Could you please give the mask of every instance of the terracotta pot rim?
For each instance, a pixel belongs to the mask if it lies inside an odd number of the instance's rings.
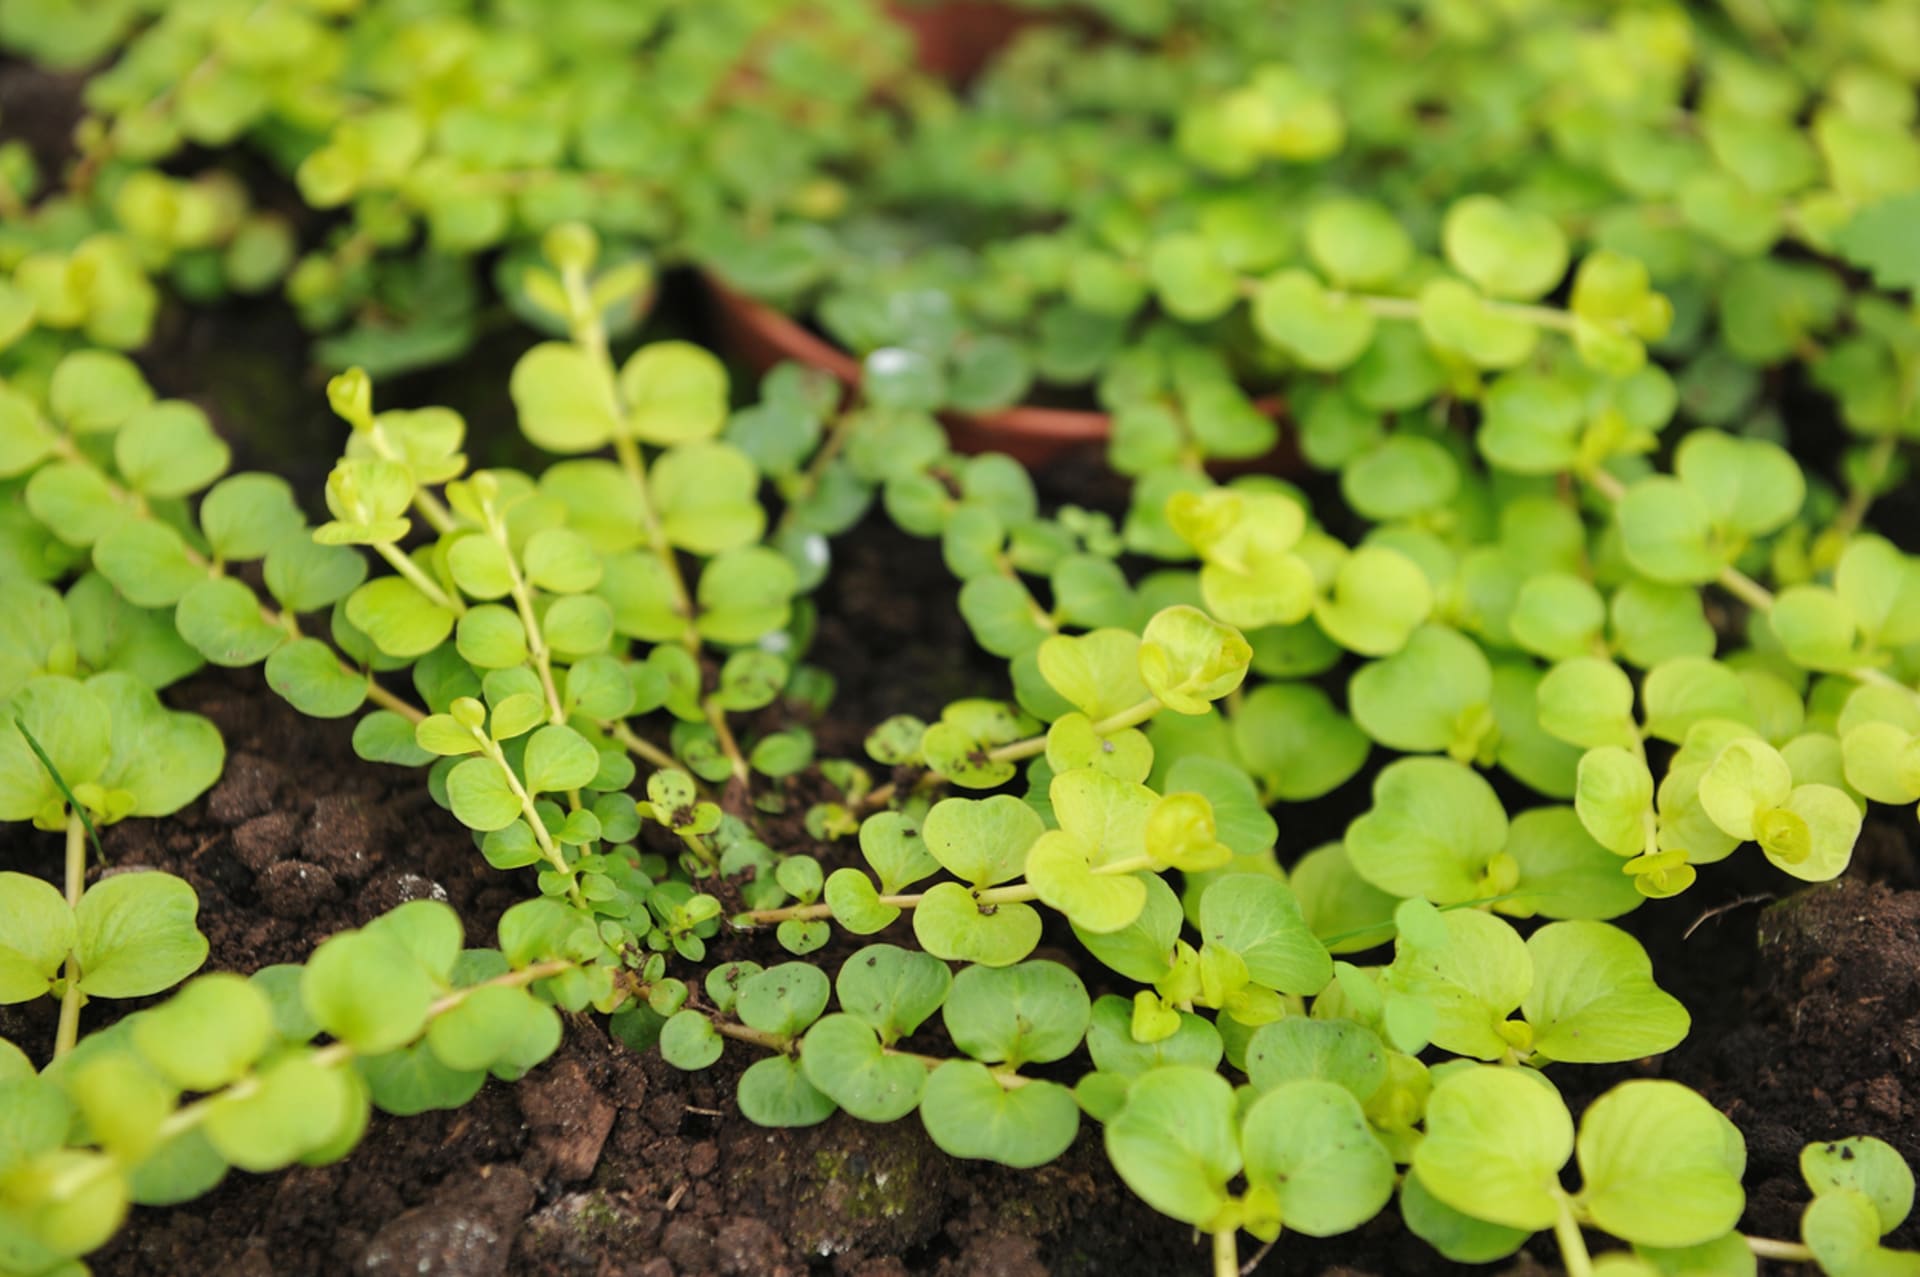
[[[848,386],[859,383],[860,363],[850,354],[775,307],[739,292],[714,271],[703,269],[700,273],[721,304],[784,356],[824,369]],[[1061,445],[1104,441],[1111,433],[1111,415],[1101,411],[1020,405],[984,413],[948,410],[940,416],[986,435],[1003,435]]]

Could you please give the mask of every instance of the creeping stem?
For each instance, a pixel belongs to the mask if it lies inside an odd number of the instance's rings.
[[[705,1008],[695,1007],[697,1013],[705,1015],[715,1032],[722,1036],[778,1054],[793,1054],[798,1046],[798,1039],[755,1029],[746,1025],[722,1020]],[[1003,1090],[1012,1090],[1025,1086],[1032,1080],[1011,1068],[1003,1066],[989,1066],[989,1071]],[[930,1071],[949,1061],[948,1057],[939,1057],[883,1046],[883,1055],[913,1060],[920,1063]]]
[[[64,969],[64,988],[56,1033],[55,1058],[65,1055],[77,1044],[80,1010],[84,999],[80,989],[82,974],[77,953],[69,952]],[[77,808],[69,812],[66,828],[65,867],[65,895],[69,909],[77,909],[83,891],[85,870],[86,826]]]
[[[1714,580],[1716,584],[1755,611],[1765,615],[1772,612],[1776,597],[1772,591],[1731,565],[1721,568]],[[1843,671],[1844,675],[1857,681],[1899,690],[1920,699],[1920,693],[1881,669],[1870,666],[1861,666]],[[1624,485],[1612,474],[1596,467],[1586,472],[1584,476],[1599,493],[1616,505],[1625,494]]]
[[[831,907],[823,903],[744,912],[735,916],[735,923],[742,926],[763,926],[791,920],[806,921],[823,920],[832,917]],[[1027,902],[1038,898],[1038,890],[1027,883],[1021,882],[973,891],[977,904],[984,906]],[[1094,867],[1090,871],[1093,875],[1106,876],[1129,874],[1158,867],[1152,857],[1142,854]],[[901,909],[913,909],[923,902],[926,893],[879,895],[879,903]]]
[[[1593,1277],[1593,1263],[1575,1213],[1573,1199],[1561,1191],[1558,1196],[1558,1212],[1554,1224],[1554,1233],[1568,1277]]]
[[[611,356],[604,324],[593,302],[583,268],[571,264],[563,269],[563,285],[568,300],[571,338],[593,362],[599,374],[605,398],[617,424],[612,436],[616,455],[633,488],[636,508],[648,535],[649,546],[664,569],[678,614],[687,622],[680,641],[691,652],[698,653],[701,642],[693,620],[695,613],[693,598],[651,498],[645,467],[638,445],[630,433],[627,407],[620,393],[618,375]]]
[[[1149,719],[1163,707],[1158,697],[1150,696],[1134,705],[1094,722],[1091,729],[1098,735],[1106,735],[1137,726]],[[987,757],[994,761],[1020,761],[1044,754],[1046,747],[1046,735],[1040,735],[993,748],[987,752]]]
[[[1238,1277],[1240,1271],[1237,1238],[1237,1227],[1227,1226],[1212,1232],[1212,1264],[1214,1277]]]
[[[1748,1236],[1744,1239],[1750,1251],[1758,1257],[1788,1262],[1806,1263],[1814,1261],[1815,1255],[1809,1247],[1800,1243]]]
[[[735,778],[743,783],[749,779],[749,767],[726,719],[725,712],[711,697],[704,702],[706,717],[715,734],[716,740],[723,754],[728,760]]]

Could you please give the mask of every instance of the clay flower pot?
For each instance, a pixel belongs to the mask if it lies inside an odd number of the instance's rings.
[[[725,348],[759,372],[787,359],[823,369],[851,388],[860,378],[860,363],[853,356],[775,308],[737,292],[709,271],[703,274],[715,301],[718,324]],[[965,452],[1002,452],[1030,467],[1040,466],[1073,446],[1103,443],[1110,433],[1111,418],[1103,412],[1018,406],[989,413],[949,412],[941,415],[955,449]]]
[[[887,6],[890,16],[914,36],[920,69],[957,86],[969,82],[1033,15],[998,0],[933,0],[929,3],[916,3],[912,0],[895,0]]]
[[[713,299],[722,348],[760,373],[786,359],[824,370],[850,388],[859,381],[862,366],[851,354],[779,310],[736,291],[710,270],[701,272]],[[968,453],[1000,452],[1033,469],[1076,447],[1104,444],[1113,429],[1111,415],[1100,411],[1018,406],[985,413],[949,411],[940,415],[955,450]],[[1293,431],[1284,428],[1278,444],[1267,456],[1249,461],[1219,463],[1208,467],[1221,476],[1252,471],[1283,475],[1297,472],[1302,465]],[[1279,421],[1285,405],[1276,395],[1255,400],[1258,410]]]

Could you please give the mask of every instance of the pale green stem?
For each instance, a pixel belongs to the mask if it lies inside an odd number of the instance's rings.
[[[635,507],[648,534],[649,546],[664,569],[673,595],[676,610],[687,622],[680,642],[691,652],[698,653],[701,644],[694,622],[694,601],[651,498],[644,462],[629,427],[627,406],[620,395],[617,371],[612,360],[604,324],[593,303],[584,272],[577,267],[563,269],[563,286],[569,301],[571,337],[594,364],[602,384],[602,393],[617,425],[612,435],[616,455],[634,490]]]
[[[794,492],[789,494],[780,525],[783,530],[790,526],[802,501],[816,490],[828,466],[842,451],[851,434],[851,428],[856,416],[852,411],[844,411],[837,414],[822,444],[801,476]]]
[[[1715,583],[1754,610],[1763,614],[1771,614],[1776,597],[1771,591],[1740,570],[1729,565],[1722,568],[1715,578]],[[1842,671],[1847,676],[1859,681],[1902,691],[1920,699],[1920,693],[1878,668],[1863,666]],[[1595,468],[1583,476],[1604,496],[1616,503],[1624,496],[1624,486],[1611,473]]]
[[[1228,1227],[1212,1232],[1212,1256],[1214,1277],[1239,1277],[1239,1260],[1236,1228]]]
[[[78,1041],[79,1017],[84,998],[80,988],[83,975],[77,953],[69,951],[64,970],[65,984],[57,1027],[54,1054],[56,1059],[70,1052]],[[65,898],[70,909],[77,909],[84,889],[86,845],[86,828],[79,812],[75,810],[69,813],[66,829],[65,864]]]
[[[792,1054],[797,1044],[797,1038],[755,1029],[747,1025],[721,1020],[703,1010],[715,1032],[722,1036],[779,1054]],[[948,1058],[927,1055],[884,1046],[882,1054],[918,1062],[930,1071],[948,1062]],[[1032,1081],[1011,1068],[989,1066],[989,1070],[1002,1089],[1011,1090],[1026,1086]]]
[[[825,920],[832,917],[831,908],[823,902],[809,905],[795,905],[772,909],[749,911],[735,916],[735,921],[746,926],[762,926],[791,920],[806,921]],[[1024,882],[974,891],[973,896],[978,904],[991,906],[1002,904],[1027,902],[1038,898],[1038,890]],[[914,909],[925,899],[925,893],[877,896],[881,904],[902,909]]]
[[[728,724],[724,710],[711,697],[703,702],[708,722],[715,732],[716,739],[724,756],[728,759],[735,778],[743,783],[748,781],[750,774],[749,766]]]
[[[624,721],[610,725],[610,734],[631,753],[659,769],[676,769],[681,765],[669,754],[638,735]]]
[[[1568,1277],[1593,1277],[1593,1263],[1575,1215],[1571,1199],[1562,1192],[1559,1196],[1559,1211],[1554,1224],[1554,1233]]]
[[[1811,1249],[1804,1244],[1765,1238],[1746,1237],[1745,1241],[1750,1251],[1759,1257],[1786,1262],[1812,1263],[1816,1258]]]
[[[1096,735],[1106,735],[1137,726],[1149,719],[1163,707],[1157,697],[1150,696],[1141,702],[1096,721],[1091,726]],[[994,761],[1018,761],[1038,756],[1045,752],[1047,738],[1042,735],[996,747],[987,752],[987,758]]]
[[[420,569],[408,555],[389,544],[381,544],[373,547],[382,558],[431,602],[452,612],[457,616],[466,612],[464,601],[454,595],[450,595]]]
[[[1850,491],[1847,502],[1827,532],[1839,542],[1844,542],[1858,529],[1877,496],[1879,487],[1896,454],[1899,441],[1895,435],[1889,434],[1877,439],[1868,454],[1863,482]]]
[[[500,745],[481,729],[471,729],[474,738],[481,743],[483,752],[497,767],[521,805],[522,815],[530,827],[543,854],[554,868],[568,880],[568,895],[578,907],[584,905],[577,878],[551,837],[538,813],[533,797],[526,789],[506,759]]]
[[[528,641],[529,652],[543,689],[549,712],[549,723],[565,724],[566,715],[552,672],[551,654],[532,604],[532,597],[525,578],[513,553],[505,524],[496,518],[490,503],[483,506],[488,534],[502,550],[507,568],[511,594]]]

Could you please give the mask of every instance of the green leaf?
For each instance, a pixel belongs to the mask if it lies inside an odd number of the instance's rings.
[[[1899,646],[1920,640],[1920,564],[1879,536],[1857,536],[1849,543],[1836,569],[1833,585],[1871,647]]]
[[[1491,786],[1472,769],[1441,759],[1411,758],[1390,763],[1374,781],[1372,808],[1349,826],[1345,842],[1348,855],[1360,876],[1381,890],[1399,897],[1417,896],[1443,904],[1473,900],[1489,894],[1508,835],[1506,815]]]
[[[54,368],[48,391],[49,406],[54,416],[72,432],[84,434],[116,430],[134,414],[154,401],[153,393],[135,364],[123,355],[100,350],[82,350],[66,355]]]
[[[1582,657],[1562,661],[1553,667],[1539,683],[1536,694],[1539,726],[1556,738],[1588,749],[1611,745],[1629,749],[1638,748],[1640,738],[1633,710],[1634,692],[1631,680],[1616,664],[1600,658]]]
[[[408,1048],[356,1060],[356,1067],[367,1084],[373,1102],[385,1112],[408,1117],[432,1110],[457,1109],[470,1102],[487,1080],[484,1070],[458,1071],[447,1068],[424,1042]]]
[[[244,584],[229,577],[208,578],[203,576],[179,598],[174,620],[182,637],[213,664],[229,667],[243,667],[261,662],[288,640],[288,632],[264,618],[258,598]]]
[[[0,872],[0,1005],[30,1001],[48,994],[76,940],[75,917],[58,889],[38,878],[14,872]]]
[[[1229,1184],[1243,1168],[1232,1086],[1214,1070],[1184,1065],[1148,1071],[1129,1086],[1124,1107],[1105,1125],[1104,1140],[1109,1159],[1127,1186],[1159,1213],[1200,1228],[1210,1228],[1230,1202]]]
[[[22,821],[38,819],[48,829],[64,825],[65,796],[20,729],[37,740],[60,777],[70,788],[95,780],[112,759],[111,737],[112,719],[108,706],[94,690],[69,677],[45,675],[25,681],[4,707],[5,723],[0,728],[0,820]]]
[[[1875,1137],[1860,1137],[1805,1145],[1798,1160],[1804,1178],[1817,1197],[1840,1190],[1856,1190],[1870,1198],[1878,1215],[1880,1235],[1890,1232],[1906,1220],[1913,1206],[1915,1178],[1902,1156],[1887,1143]]]
[[[1312,1236],[1328,1236],[1350,1231],[1376,1215],[1392,1197],[1395,1178],[1394,1160],[1374,1134],[1358,1101],[1348,1089],[1330,1082],[1305,1080],[1289,1082],[1262,1095],[1245,1113],[1241,1135],[1247,1178],[1251,1186],[1267,1188],[1274,1193],[1283,1227]]]
[[[919,1106],[929,1072],[920,1060],[884,1054],[881,1040],[870,1023],[847,1013],[825,1016],[811,1027],[802,1044],[800,1065],[813,1086],[854,1117],[871,1122],[896,1121]]]
[[[698,615],[697,624],[701,636],[713,642],[737,645],[752,643],[785,625],[791,615],[791,601],[797,589],[797,578],[789,561],[776,551],[760,546],[750,546],[717,555],[703,569],[697,588]]]
[[[1873,1262],[1884,1253],[1878,1243],[1880,1218],[1873,1199],[1857,1189],[1841,1188],[1816,1196],[1803,1215],[1801,1229],[1803,1238],[1823,1271],[1839,1274],[1880,1273],[1899,1274],[1906,1270],[1876,1267]]]
[[[1751,538],[1778,530],[1797,514],[1805,498],[1805,482],[1797,462],[1782,447],[1763,440],[1733,436],[1703,428],[1689,433],[1675,452],[1674,467],[1679,479],[1700,501],[1714,525]]]
[[[976,962],[988,966],[1006,966],[1024,959],[1038,945],[1042,927],[1039,912],[1022,903],[1000,904],[983,911],[967,888],[957,883],[942,882],[927,890],[913,913],[914,936],[928,953],[943,960]]]
[[[519,417],[521,430],[536,446],[557,453],[585,453],[607,446],[619,429],[620,421],[604,376],[584,350],[567,343],[552,342],[536,345],[516,362],[508,388]]]
[[[366,577],[368,565],[361,555],[348,547],[319,545],[301,529],[282,536],[268,552],[263,567],[263,578],[271,594],[284,610],[295,614],[315,611],[330,606],[349,595]]]
[[[523,766],[526,787],[530,793],[563,792],[585,788],[592,782],[599,769],[599,755],[590,742],[578,732],[564,725],[551,725],[537,730],[528,741]]]
[[[454,613],[427,598],[412,582],[396,576],[379,578],[359,586],[346,599],[346,618],[366,634],[383,654],[404,658],[421,656],[439,646],[451,634],[455,620]]]
[[[1336,842],[1314,849],[1295,864],[1288,878],[1304,917],[1315,934],[1326,944],[1332,955],[1361,952],[1393,938],[1393,912],[1398,899],[1367,882],[1354,869],[1344,844]]]
[[[1147,251],[1146,270],[1160,303],[1170,315],[1189,324],[1213,320],[1230,308],[1238,298],[1238,277],[1217,254],[1208,238],[1196,232],[1178,232],[1156,238]]]
[[[725,368],[715,356],[698,346],[682,341],[664,341],[646,344],[625,362],[618,375],[619,392],[627,407],[627,423],[632,435],[649,444],[669,445],[716,436],[727,421],[728,383]]]
[[[834,984],[842,1009],[871,1026],[888,1043],[911,1034],[944,1002],[953,980],[946,964],[923,953],[888,944],[866,946],[845,961]]]
[[[921,1105],[921,1119],[934,1143],[951,1156],[992,1161],[1015,1168],[1030,1168],[1054,1160],[1070,1146],[1079,1128],[1079,1110],[1070,1090],[1053,1082],[1033,1081],[1007,1090],[984,1065],[964,1060],[948,1060],[928,1075]]]
[[[184,401],[169,400],[156,403],[137,411],[122,425],[114,439],[114,462],[123,480],[132,489],[150,498],[182,497],[201,490],[223,475],[231,461],[230,449],[214,433],[203,411]]]
[[[277,475],[244,472],[221,480],[208,491],[199,508],[199,523],[215,556],[229,562],[261,559],[284,537],[304,527],[304,520],[288,483]]]
[[[1251,649],[1238,631],[1214,621],[1196,608],[1179,604],[1156,613],[1144,629],[1139,650],[1139,674],[1151,692],[1168,708],[1183,715],[1204,713],[1211,702],[1227,695],[1242,683],[1251,659]]]
[[[939,864],[967,883],[983,889],[1021,875],[1029,850],[1045,830],[1045,824],[1029,805],[1010,795],[996,795],[982,800],[953,798],[936,803],[924,819],[923,845]]]
[[[1442,1204],[1480,1221],[1533,1233],[1551,1227],[1560,1212],[1560,1170],[1574,1150],[1574,1127],[1566,1108],[1550,1085],[1517,1070],[1474,1065],[1449,1074],[1434,1087],[1427,1104],[1425,1137],[1415,1149],[1412,1166],[1423,1188]]]
[[[199,900],[187,882],[170,874],[142,871],[119,874],[99,881],[86,891],[73,913],[77,931],[75,949],[83,974],[80,988],[91,996],[119,998],[148,996],[170,987],[200,967],[208,954],[208,942],[195,925]]]
[[[928,850],[917,826],[902,813],[882,810],[867,818],[862,824],[859,837],[862,855],[878,876],[884,892],[894,893],[937,872],[941,865]]]
[[[1580,1197],[1596,1226],[1635,1244],[1668,1247],[1697,1245],[1717,1239],[1737,1226],[1746,1202],[1741,1179],[1746,1165],[1744,1142],[1736,1128],[1704,1099],[1677,1083],[1643,1078],[1617,1085],[1591,1104],[1581,1120],[1577,1152],[1584,1182]]]
[[[788,962],[764,970],[741,982],[736,995],[735,1012],[745,1024],[760,1031],[787,1037],[796,1036],[821,1015],[830,997],[830,986],[827,976],[815,966],[802,962]]]
[[[1880,288],[1891,290],[1920,289],[1920,249],[1915,246],[1911,230],[1920,216],[1920,193],[1909,192],[1880,198],[1857,209],[1849,220],[1834,233],[1833,244],[1850,263],[1872,274]]]
[[[1743,841],[1758,838],[1757,819],[1786,802],[1793,788],[1791,769],[1779,752],[1759,739],[1736,739],[1722,748],[1699,780],[1699,803],[1716,825],[1729,835]]]
[[[1431,1005],[1436,1016],[1428,1035],[1434,1044],[1457,1054],[1488,1060],[1503,1059],[1514,1046],[1514,1031],[1507,1018],[1520,1007],[1534,981],[1529,951],[1509,924],[1489,914],[1471,910],[1451,910],[1439,915],[1445,937],[1432,944],[1414,940],[1408,933],[1407,912],[1420,902],[1407,902],[1397,912],[1401,933],[1389,977],[1392,988]]]
[[[1349,701],[1356,723],[1369,736],[1392,749],[1408,752],[1448,752],[1463,762],[1476,756],[1491,726],[1492,670],[1480,646],[1453,629],[1429,624],[1415,631],[1400,652],[1361,667],[1349,684]]]
[[[501,1064],[520,1065],[529,1054],[542,1059],[560,1042],[561,1026],[558,1013],[551,1006],[537,1000],[523,988],[490,985],[469,993],[458,1005],[436,1017],[429,1026],[425,1042],[444,1065],[455,1071],[487,1070]]]
[[[141,1057],[171,1084],[186,1091],[211,1092],[233,1083],[255,1065],[273,1040],[275,1028],[268,997],[248,979],[229,973],[203,975],[186,984],[172,999],[134,1020],[132,1038]]]
[[[264,671],[269,686],[302,713],[315,718],[341,718],[356,712],[365,702],[369,688],[367,677],[345,667],[327,644],[315,638],[300,638],[276,647],[267,658]]]
[[[1204,1017],[1188,1012],[1178,1012],[1178,1027],[1172,1035],[1152,1043],[1137,1042],[1132,1033],[1133,1006],[1127,999],[1109,994],[1095,1001],[1086,1043],[1097,1070],[1133,1079],[1162,1066],[1189,1065],[1211,1070],[1220,1063],[1224,1049],[1219,1032]]]
[[[1302,996],[1317,994],[1332,979],[1332,958],[1307,926],[1286,883],[1264,874],[1227,874],[1212,880],[1201,897],[1199,927],[1205,943],[1229,949],[1245,962],[1250,979],[1268,988]]]
[[[1151,695],[1140,674],[1140,639],[1123,629],[1100,629],[1080,636],[1056,635],[1038,644],[1039,671],[1050,686],[1089,718],[1097,721],[1130,708]]]
[[[762,1059],[749,1066],[737,1082],[736,1098],[743,1116],[758,1125],[770,1127],[805,1127],[823,1122],[838,1109],[835,1101],[814,1087],[805,1075],[801,1061],[782,1055]]]
[[[1545,926],[1528,938],[1526,947],[1532,959],[1533,983],[1521,1007],[1533,1031],[1533,1049],[1547,1059],[1579,1063],[1604,1063],[1637,1059],[1668,1051],[1684,1039],[1692,1021],[1683,1006],[1655,984],[1651,962],[1640,944],[1625,932],[1597,921],[1561,921]]]
[[[1481,1264],[1493,1262],[1513,1254],[1532,1236],[1533,1230],[1508,1228],[1476,1219],[1436,1199],[1416,1173],[1405,1176],[1401,1186],[1401,1207],[1403,1219],[1411,1232],[1447,1258],[1457,1263]]]
[[[193,562],[181,534],[165,524],[128,516],[105,528],[94,543],[94,565],[130,603],[143,607],[171,606],[207,580],[206,570]],[[245,589],[236,582],[229,582],[235,589]]]
[[[1523,369],[1503,375],[1493,382],[1482,401],[1482,422],[1475,441],[1481,453],[1495,468],[1521,474],[1551,474],[1570,469],[1579,459],[1580,437],[1586,418],[1581,395],[1569,379]]]
[[[1491,296],[1530,302],[1553,290],[1566,274],[1569,256],[1566,236],[1551,217],[1541,212],[1519,209],[1489,195],[1472,195],[1451,204],[1442,226],[1442,244],[1449,262]]]
[[[1184,918],[1180,900],[1159,874],[1145,877],[1147,895],[1145,907],[1131,925],[1114,932],[1098,933],[1076,930],[1075,934],[1085,948],[1099,961],[1117,972],[1145,983],[1155,982],[1165,976]]]
[[[1374,340],[1375,318],[1358,299],[1332,296],[1318,278],[1306,271],[1290,267],[1264,279],[1253,298],[1253,320],[1260,337],[1282,350],[1308,370],[1327,372],[1337,371],[1353,364]]]
[[[440,991],[436,981],[396,936],[372,930],[339,934],[323,942],[310,957],[302,983],[302,997],[309,1014],[322,1029],[364,1054],[377,1055],[406,1046],[425,1029],[428,1009]]]
[[[1609,919],[1639,908],[1645,899],[1624,869],[1618,855],[1594,840],[1575,811],[1562,805],[1530,809],[1513,818],[1505,851],[1518,868],[1518,881],[1502,908],[1514,916],[1535,914],[1558,919]]]
[[[1365,546],[1347,555],[1336,570],[1331,591],[1315,604],[1313,617],[1323,631],[1344,648],[1365,656],[1386,656],[1400,649],[1433,611],[1433,589],[1419,566],[1400,552],[1380,546]]]
[[[315,1062],[310,1055],[297,1053],[282,1057],[261,1071],[252,1090],[228,1092],[214,1101],[203,1126],[210,1141],[223,1157],[240,1169],[257,1172],[279,1169],[330,1140],[351,1114],[352,1093],[340,1069]]]
[[[1370,200],[1336,199],[1317,204],[1308,214],[1306,229],[1306,249],[1316,265],[1341,286],[1362,289],[1379,288],[1390,284],[1412,263],[1413,241],[1387,208]]]
[[[726,443],[700,441],[679,444],[656,457],[648,480],[666,538],[675,546],[707,556],[749,545],[760,537],[766,526],[766,515],[757,498],[759,476],[746,454]]]
[[[1435,347],[1479,368],[1493,370],[1516,368],[1528,361],[1538,344],[1542,330],[1529,319],[1500,310],[1473,286],[1445,277],[1431,280],[1420,289],[1418,318],[1423,336]]]
[[[1714,579],[1727,562],[1714,536],[1711,509],[1691,487],[1676,478],[1658,475],[1638,480],[1626,490],[1615,512],[1621,533],[1623,553],[1634,569],[1656,582],[1700,585]]]
[[[1244,1059],[1249,1079],[1258,1090],[1267,1092],[1297,1081],[1318,1081],[1337,1085],[1363,1104],[1388,1081],[1387,1047],[1371,1029],[1350,1020],[1322,1020],[1291,1016],[1258,1028],[1247,1043]]]
[[[943,1008],[943,1018],[956,1047],[981,1062],[1019,1067],[1031,1063],[1045,1063],[1062,1058],[1079,1047],[1090,1019],[1091,1004],[1083,984],[1069,969],[1056,963],[1034,961],[1005,967],[969,966],[955,977]]]
[[[364,930],[390,936],[398,940],[422,967],[439,982],[450,983],[464,943],[464,928],[451,906],[436,900],[418,900],[405,903],[374,919]]]
[[[492,758],[469,758],[454,767],[446,777],[446,790],[449,803],[456,817],[470,828],[486,832],[505,828],[519,818],[522,811],[521,799],[513,790],[504,771]]]

